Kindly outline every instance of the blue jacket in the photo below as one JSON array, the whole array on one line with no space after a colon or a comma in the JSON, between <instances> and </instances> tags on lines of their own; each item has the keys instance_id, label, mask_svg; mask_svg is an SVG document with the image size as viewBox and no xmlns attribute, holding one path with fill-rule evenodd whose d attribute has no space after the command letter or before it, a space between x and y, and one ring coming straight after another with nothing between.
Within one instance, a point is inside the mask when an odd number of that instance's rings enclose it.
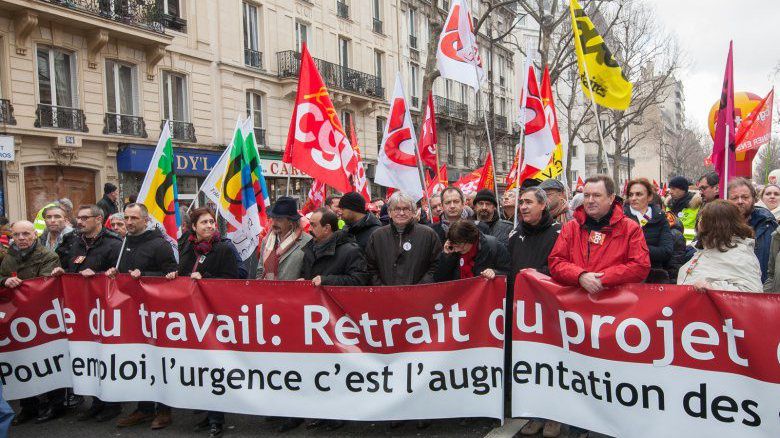
<instances>
[{"instance_id":1,"label":"blue jacket","mask_svg":"<svg viewBox=\"0 0 780 438\"><path fill-rule=\"evenodd\" d=\"M768 262L770 257L772 234L778 226L778 224L773 215L768 209L759 206L755 206L752 211L748 220L749 225L753 228L755 235L755 247L754 251L759 261L761 269L762 282L766 281Z\"/></svg>"}]
</instances>

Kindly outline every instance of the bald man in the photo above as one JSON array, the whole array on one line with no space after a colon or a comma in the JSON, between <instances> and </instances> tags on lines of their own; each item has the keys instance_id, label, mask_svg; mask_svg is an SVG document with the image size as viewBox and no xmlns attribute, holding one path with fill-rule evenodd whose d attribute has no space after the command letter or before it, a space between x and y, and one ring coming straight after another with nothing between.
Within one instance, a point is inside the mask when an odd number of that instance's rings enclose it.
<instances>
[{"instance_id":1,"label":"bald man","mask_svg":"<svg viewBox=\"0 0 780 438\"><path fill-rule=\"evenodd\" d=\"M57 255L39 243L33 223L26 221L18 221L11 225L11 230L13 242L10 247L7 255L3 259L0 265L0 284L8 288L18 288L24 280L50 275L54 269L60 266L59 259ZM14 424L20 424L35 418L38 422L44 422L55 418L64 413L64 404L65 392L61 389L57 389L38 397L27 398L20 400L21 409L14 419Z\"/></svg>"}]
</instances>

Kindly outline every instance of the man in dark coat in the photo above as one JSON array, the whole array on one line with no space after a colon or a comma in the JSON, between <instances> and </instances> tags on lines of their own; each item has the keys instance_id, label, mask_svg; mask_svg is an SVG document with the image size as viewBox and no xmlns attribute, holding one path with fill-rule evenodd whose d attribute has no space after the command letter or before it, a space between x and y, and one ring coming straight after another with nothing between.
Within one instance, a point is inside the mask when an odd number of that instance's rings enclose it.
<instances>
[{"instance_id":1,"label":"man in dark coat","mask_svg":"<svg viewBox=\"0 0 780 438\"><path fill-rule=\"evenodd\" d=\"M755 235L755 244L754 251L759 261L761 269L762 282L766 281L768 265L770 254L772 234L778 226L773 214L767 209L763 207L754 205L758 200L757 192L749 180L742 178L735 178L730 181L728 185L727 192L728 200L737 206L749 225L753 228Z\"/></svg>"},{"instance_id":2,"label":"man in dark coat","mask_svg":"<svg viewBox=\"0 0 780 438\"><path fill-rule=\"evenodd\" d=\"M304 248L303 278L311 281L316 286L359 286L368 284L369 277L367 272L365 259L360 249L352 236L342 230L338 230L338 217L332 210L325 208L320 208L313 213L310 219L310 231L314 237Z\"/></svg>"},{"instance_id":3,"label":"man in dark coat","mask_svg":"<svg viewBox=\"0 0 780 438\"><path fill-rule=\"evenodd\" d=\"M346 224L343 230L352 235L363 253L373 232L382 226L378 218L372 214L367 214L365 207L366 203L364 198L358 192L351 192L345 194L340 200L339 206L342 212L342 218Z\"/></svg>"},{"instance_id":4,"label":"man in dark coat","mask_svg":"<svg viewBox=\"0 0 780 438\"><path fill-rule=\"evenodd\" d=\"M124 211L127 233L124 248L120 255L118 269L113 267L106 271L106 276L113 277L118 273L129 273L132 278L137 279L143 276L153 276L160 277L177 273L178 265L172 247L157 229L146 229L149 222L149 214L147 208L141 203L131 203L126 206ZM139 402L137 408L132 414L119 420L117 427L131 427L152 419L151 429L163 429L172 423L170 408L161 403L147 402Z\"/></svg>"},{"instance_id":5,"label":"man in dark coat","mask_svg":"<svg viewBox=\"0 0 780 438\"><path fill-rule=\"evenodd\" d=\"M114 214L118 212L117 200L119 193L117 186L109 182L104 184L104 194L102 198L97 202L97 206L102 209L104 218L108 218Z\"/></svg>"},{"instance_id":6,"label":"man in dark coat","mask_svg":"<svg viewBox=\"0 0 780 438\"><path fill-rule=\"evenodd\" d=\"M391 221L390 225L383 226L372 234L366 249L366 259L372 284L377 285L410 285L434 282L434 276L442 246L436 234L431 228L419 224L414 220L415 210L415 202L403 192L396 192L391 197L387 205Z\"/></svg>"},{"instance_id":7,"label":"man in dark coat","mask_svg":"<svg viewBox=\"0 0 780 438\"><path fill-rule=\"evenodd\" d=\"M480 276L491 279L498 275L507 275L509 268L509 256L505 246L498 241L495 237L482 233L475 224L467 220L459 220L452 224L447 235L447 240L444 245L435 276L437 282L455 280Z\"/></svg>"},{"instance_id":8,"label":"man in dark coat","mask_svg":"<svg viewBox=\"0 0 780 438\"><path fill-rule=\"evenodd\" d=\"M460 189L453 186L448 186L440 194L442 201L441 203L443 211L438 222L434 222L431 227L438 237L442 245L446 240L446 235L450 225L460 219L468 217L465 208L465 199L464 195Z\"/></svg>"},{"instance_id":9,"label":"man in dark coat","mask_svg":"<svg viewBox=\"0 0 780 438\"><path fill-rule=\"evenodd\" d=\"M96 205L84 205L79 207L76 213L77 229L67 252L60 256L62 267L53 269L52 275L57 275L65 273L79 273L85 277L91 277L99 273L103 273L114 266L117 260L121 249L122 239L115 233L103 227L104 221L103 210ZM94 419L100 422L108 421L121 414L121 402L105 402L95 397L90 408L79 415L77 420L82 421Z\"/></svg>"},{"instance_id":10,"label":"man in dark coat","mask_svg":"<svg viewBox=\"0 0 780 438\"><path fill-rule=\"evenodd\" d=\"M486 225L488 232L486 233L496 238L502 245L507 246L510 232L512 231L513 224L511 222L501 219L498 209L498 203L496 199L495 194L492 190L484 189L477 192L473 203L478 222Z\"/></svg>"},{"instance_id":11,"label":"man in dark coat","mask_svg":"<svg viewBox=\"0 0 780 438\"><path fill-rule=\"evenodd\" d=\"M511 256L511 268L508 283L507 303L513 303L515 278L518 272L524 269L534 269L543 274L549 275L548 256L555 244L560 233L561 225L550 213L547 192L543 186L538 186L523 189L519 195L518 204L518 225L509 236L509 252ZM560 433L561 424L554 421L544 421L531 418L521 430L521 435L536 435L544 428L545 436L557 436L556 432ZM512 306L507 305L505 323L505 330L511 330L514 319ZM507 343L505 354L505 364L511 367L511 343ZM506 376L506 387L511 388L511 376Z\"/></svg>"}]
</instances>

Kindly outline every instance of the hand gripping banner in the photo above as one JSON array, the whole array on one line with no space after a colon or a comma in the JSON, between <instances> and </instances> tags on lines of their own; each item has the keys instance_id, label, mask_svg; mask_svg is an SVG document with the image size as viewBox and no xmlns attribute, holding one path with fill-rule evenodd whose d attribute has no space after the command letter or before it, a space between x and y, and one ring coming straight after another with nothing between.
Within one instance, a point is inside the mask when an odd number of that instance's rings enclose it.
<instances>
[{"instance_id":1,"label":"hand gripping banner","mask_svg":"<svg viewBox=\"0 0 780 438\"><path fill-rule=\"evenodd\" d=\"M92 279L68 275L58 278L27 280L15 291L3 289L0 305L0 379L6 399L34 396L56 388L71 386L76 394L94 395L105 401L159 401L176 407L260 415L358 420L387 420L462 417L503 417L503 301L507 281L502 277L489 281L481 278L430 285L403 287L325 288L312 286L310 282L288 282L144 278L140 282L122 274L115 281L101 275Z\"/></svg>"},{"instance_id":2,"label":"hand gripping banner","mask_svg":"<svg viewBox=\"0 0 780 438\"><path fill-rule=\"evenodd\" d=\"M780 362L780 295L725 292L697 292L689 286L632 284L590 295L581 288L560 286L535 271L526 270L519 274L515 284L511 375L512 385L512 415L516 417L539 417L558 421L618 437L650 437L669 436L692 437L767 437L780 435Z\"/></svg>"}]
</instances>

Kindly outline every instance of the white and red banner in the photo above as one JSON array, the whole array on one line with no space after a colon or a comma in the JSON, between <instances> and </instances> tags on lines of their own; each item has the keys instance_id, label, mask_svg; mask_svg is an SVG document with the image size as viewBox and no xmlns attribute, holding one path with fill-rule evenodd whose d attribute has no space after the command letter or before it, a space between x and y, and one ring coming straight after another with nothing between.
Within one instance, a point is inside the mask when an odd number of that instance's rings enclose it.
<instances>
[{"instance_id":1,"label":"white and red banner","mask_svg":"<svg viewBox=\"0 0 780 438\"><path fill-rule=\"evenodd\" d=\"M382 186L394 188L407 194L417 201L423 197L423 188L417 160L417 140L409 111L409 107L404 94L400 74L398 73L389 113L378 158L374 182Z\"/></svg>"},{"instance_id":2,"label":"white and red banner","mask_svg":"<svg viewBox=\"0 0 780 438\"><path fill-rule=\"evenodd\" d=\"M450 79L466 84L477 90L485 78L485 73L479 51L473 27L473 22L470 8L467 2L463 0L453 0L438 43L437 58L437 66L443 78Z\"/></svg>"},{"instance_id":3,"label":"white and red banner","mask_svg":"<svg viewBox=\"0 0 780 438\"><path fill-rule=\"evenodd\" d=\"M777 295L725 292L697 292L689 286L633 284L611 289L592 295L576 287L563 287L535 271L525 270L518 275L514 293L512 333L512 415L516 417L538 417L551 419L616 437L651 437L668 436L691 437L767 437L780 435L780 320L777 316L780 306Z\"/></svg>"},{"instance_id":4,"label":"white and red banner","mask_svg":"<svg viewBox=\"0 0 780 438\"><path fill-rule=\"evenodd\" d=\"M310 282L290 282L145 278L139 281L122 274L115 281L103 276L87 279L75 275L27 280L16 290L3 289L0 305L0 381L7 400L33 396L59 387L72 387L76 394L94 395L105 401L159 401L176 407L260 415L358 420L387 420L460 417L503 417L503 301L507 282L503 277L490 281L481 278L423 286L347 288L313 287Z\"/></svg>"}]
</instances>

